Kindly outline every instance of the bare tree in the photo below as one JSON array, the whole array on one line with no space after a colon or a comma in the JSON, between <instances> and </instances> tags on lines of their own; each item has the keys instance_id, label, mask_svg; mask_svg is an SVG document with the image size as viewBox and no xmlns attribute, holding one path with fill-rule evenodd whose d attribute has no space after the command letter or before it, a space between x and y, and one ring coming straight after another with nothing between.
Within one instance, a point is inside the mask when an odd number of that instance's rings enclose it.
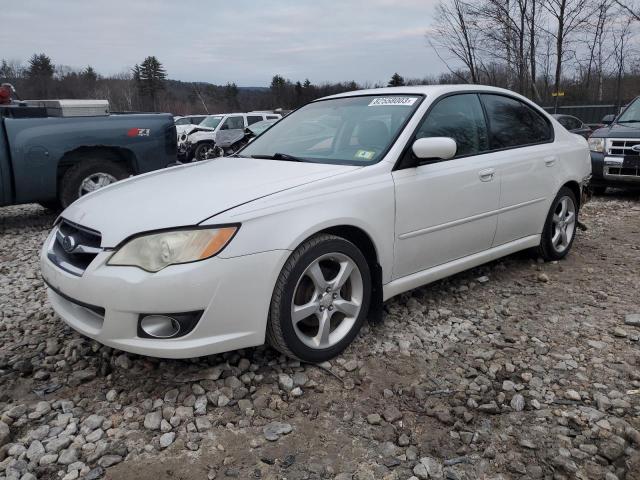
<instances>
[{"instance_id":1,"label":"bare tree","mask_svg":"<svg viewBox=\"0 0 640 480\"><path fill-rule=\"evenodd\" d=\"M479 34L477 26L473 20L472 9L469 4L461 0L451 0L447 3L440 3L437 8L435 22L431 33L427 34L427 39L439 58L443 61L450 72L462 80L468 81L439 54L438 47L444 48L458 61L462 63L468 70L471 83L479 83L478 56Z\"/></svg>"},{"instance_id":2,"label":"bare tree","mask_svg":"<svg viewBox=\"0 0 640 480\"><path fill-rule=\"evenodd\" d=\"M542 4L555 22L555 30L551 32L555 40L555 52L556 60L554 86L554 92L559 92L562 79L563 70L562 70L568 44L571 39L573 34L585 25L593 10L590 0L547 0Z\"/></svg>"},{"instance_id":3,"label":"bare tree","mask_svg":"<svg viewBox=\"0 0 640 480\"><path fill-rule=\"evenodd\" d=\"M626 16L619 18L617 23L613 26L613 53L615 64L615 69L614 73L616 77L616 105L621 107L622 101L621 86L628 59L630 42L633 35L632 24L635 20L634 15L627 14Z\"/></svg>"},{"instance_id":4,"label":"bare tree","mask_svg":"<svg viewBox=\"0 0 640 480\"><path fill-rule=\"evenodd\" d=\"M634 2L630 1L618 0L614 0L616 4L626 11L631 17L637 21L640 21L640 5L636 5Z\"/></svg>"}]
</instances>

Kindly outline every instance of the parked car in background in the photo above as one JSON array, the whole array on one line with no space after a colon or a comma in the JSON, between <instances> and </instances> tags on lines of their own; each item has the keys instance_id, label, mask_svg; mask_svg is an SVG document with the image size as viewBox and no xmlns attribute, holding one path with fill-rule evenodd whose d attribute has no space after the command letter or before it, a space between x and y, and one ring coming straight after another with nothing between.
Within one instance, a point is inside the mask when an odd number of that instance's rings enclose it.
<instances>
[{"instance_id":1,"label":"parked car in background","mask_svg":"<svg viewBox=\"0 0 640 480\"><path fill-rule=\"evenodd\" d=\"M247 113L233 113L207 116L200 124L187 133L180 136L181 149L186 161L197 160L203 160L217 156L215 147L216 141L216 135L219 131L232 130L244 131L244 129L253 124L266 120L277 120L281 118L280 114L261 112L251 112Z\"/></svg>"},{"instance_id":2,"label":"parked car in background","mask_svg":"<svg viewBox=\"0 0 640 480\"><path fill-rule=\"evenodd\" d=\"M178 116L174 117L174 124L176 127L176 132L179 136L182 133L190 131L193 127L200 124L207 116L205 115L190 115L188 116Z\"/></svg>"},{"instance_id":3,"label":"parked car in background","mask_svg":"<svg viewBox=\"0 0 640 480\"><path fill-rule=\"evenodd\" d=\"M558 114L554 114L553 117L563 126L572 133L574 133L582 136L588 139L592 132L591 128L576 117L570 115Z\"/></svg>"},{"instance_id":4,"label":"parked car in background","mask_svg":"<svg viewBox=\"0 0 640 480\"><path fill-rule=\"evenodd\" d=\"M522 96L503 89L469 84L387 88L349 92L314 101L279 121L234 156L186 165L127 181L80 199L63 212L42 249L41 268L51 304L62 319L81 333L111 347L157 357L188 358L268 343L287 355L309 362L321 362L338 354L352 342L366 318L379 318L384 300L414 288L523 249L535 248L546 261L565 258L574 240L583 190L591 172L587 141L567 131L543 110ZM304 124L323 124L314 132L297 128Z\"/></svg>"},{"instance_id":5,"label":"parked car in background","mask_svg":"<svg viewBox=\"0 0 640 480\"><path fill-rule=\"evenodd\" d=\"M107 101L64 100L28 101L27 103L0 107L0 206L37 202L50 208L67 207L79 197L129 176L164 168L176 161L176 135L172 117L168 114L110 114Z\"/></svg>"},{"instance_id":6,"label":"parked car in background","mask_svg":"<svg viewBox=\"0 0 640 480\"><path fill-rule=\"evenodd\" d=\"M603 118L608 122L606 126L595 131L589 139L593 174L591 182L595 194L603 194L608 187L620 187L624 188L633 187L640 188L640 97L638 97L625 108L619 116L612 118Z\"/></svg>"}]
</instances>

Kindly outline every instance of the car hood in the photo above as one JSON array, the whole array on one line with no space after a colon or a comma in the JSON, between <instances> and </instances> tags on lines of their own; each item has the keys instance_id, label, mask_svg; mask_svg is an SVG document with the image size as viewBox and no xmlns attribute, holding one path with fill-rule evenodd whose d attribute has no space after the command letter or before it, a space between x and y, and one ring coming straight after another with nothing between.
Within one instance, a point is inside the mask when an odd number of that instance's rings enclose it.
<instances>
[{"instance_id":1,"label":"car hood","mask_svg":"<svg viewBox=\"0 0 640 480\"><path fill-rule=\"evenodd\" d=\"M106 248L114 247L125 239L140 232L195 225L209 218L239 205L311 182L357 169L362 167L233 157L235 158L222 158L169 168L130 178L82 197L71 205L62 214L62 218L102 233L102 246Z\"/></svg>"},{"instance_id":2,"label":"car hood","mask_svg":"<svg viewBox=\"0 0 640 480\"><path fill-rule=\"evenodd\" d=\"M594 138L623 138L627 137L636 138L640 138L640 124L620 124L616 123L609 126L604 127L597 130L590 136Z\"/></svg>"}]
</instances>

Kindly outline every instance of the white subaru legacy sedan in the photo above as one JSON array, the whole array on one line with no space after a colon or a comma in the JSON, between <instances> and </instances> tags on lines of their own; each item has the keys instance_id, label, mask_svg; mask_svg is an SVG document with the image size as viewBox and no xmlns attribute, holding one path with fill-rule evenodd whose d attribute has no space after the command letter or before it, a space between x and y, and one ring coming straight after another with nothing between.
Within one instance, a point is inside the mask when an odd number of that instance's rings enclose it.
<instances>
[{"instance_id":1,"label":"white subaru legacy sedan","mask_svg":"<svg viewBox=\"0 0 640 480\"><path fill-rule=\"evenodd\" d=\"M350 92L316 100L281 120L234 156L175 167L125 180L80 198L61 214L42 250L41 267L52 307L72 328L108 346L140 354L171 358L195 357L268 343L287 355L309 362L323 361L338 354L353 341L366 318L381 317L382 302L398 294L520 250L535 248L546 261L566 257L574 240L583 191L591 170L587 140L569 132L530 100L509 91L492 87L451 85L388 88Z\"/></svg>"}]
</instances>

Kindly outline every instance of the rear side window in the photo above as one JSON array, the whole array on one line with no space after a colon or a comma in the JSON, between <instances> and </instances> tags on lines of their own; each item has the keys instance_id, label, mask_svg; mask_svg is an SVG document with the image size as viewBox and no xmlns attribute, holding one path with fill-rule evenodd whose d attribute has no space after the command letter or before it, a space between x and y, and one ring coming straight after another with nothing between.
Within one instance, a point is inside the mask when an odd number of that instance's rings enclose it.
<instances>
[{"instance_id":1,"label":"rear side window","mask_svg":"<svg viewBox=\"0 0 640 480\"><path fill-rule=\"evenodd\" d=\"M485 106L489 122L491 149L497 149L514 147L546 142L552 140L552 130L548 121L539 113L524 103L515 99L504 96L491 94L481 94Z\"/></svg>"},{"instance_id":2,"label":"rear side window","mask_svg":"<svg viewBox=\"0 0 640 480\"><path fill-rule=\"evenodd\" d=\"M251 125L258 122L263 120L263 117L261 116L247 116L247 124L250 125Z\"/></svg>"},{"instance_id":3,"label":"rear side window","mask_svg":"<svg viewBox=\"0 0 640 480\"><path fill-rule=\"evenodd\" d=\"M268 115L266 117L267 120L275 120L281 118L277 116L272 116Z\"/></svg>"},{"instance_id":4,"label":"rear side window","mask_svg":"<svg viewBox=\"0 0 640 480\"><path fill-rule=\"evenodd\" d=\"M484 114L477 94L458 94L441 99L431 110L416 134L416 138L433 137L449 137L454 139L457 144L456 157L477 154L488 150L489 146L487 129Z\"/></svg>"}]
</instances>

